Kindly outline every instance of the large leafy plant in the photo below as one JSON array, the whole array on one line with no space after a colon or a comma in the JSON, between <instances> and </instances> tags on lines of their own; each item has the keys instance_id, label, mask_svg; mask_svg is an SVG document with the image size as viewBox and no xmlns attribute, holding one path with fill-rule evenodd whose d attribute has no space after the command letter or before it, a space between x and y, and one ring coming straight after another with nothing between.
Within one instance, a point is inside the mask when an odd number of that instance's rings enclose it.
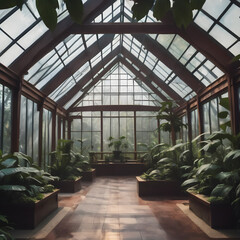
<instances>
[{"instance_id":1,"label":"large leafy plant","mask_svg":"<svg viewBox=\"0 0 240 240\"><path fill-rule=\"evenodd\" d=\"M11 234L8 232L13 229L9 226L8 221L6 217L2 215L0 215L0 239L3 240L13 240L13 238Z\"/></svg>"},{"instance_id":2,"label":"large leafy plant","mask_svg":"<svg viewBox=\"0 0 240 240\"><path fill-rule=\"evenodd\" d=\"M175 102L170 100L163 102L161 102L161 107L156 118L160 120L160 129L167 132L171 133L172 137L172 144L175 145L176 145L176 133L180 131L182 127L186 127L186 125L182 123L182 120L175 111L175 109L177 106Z\"/></svg>"},{"instance_id":3,"label":"large leafy plant","mask_svg":"<svg viewBox=\"0 0 240 240\"><path fill-rule=\"evenodd\" d=\"M48 182L54 179L50 174L43 171L38 166L34 165L32 159L28 156L22 153L16 152L12 154L4 155L0 154L0 190L1 194L0 203L25 203L33 202L37 200L42 198L44 193L53 191L53 186L48 184Z\"/></svg>"},{"instance_id":4,"label":"large leafy plant","mask_svg":"<svg viewBox=\"0 0 240 240\"><path fill-rule=\"evenodd\" d=\"M72 140L68 140L60 139L58 142L57 148L55 152L50 153L51 157L51 165L50 167L52 175L58 176L61 180L73 180L80 176L82 171L86 171L90 169L88 158L84 156L79 153L75 153L72 149L73 142Z\"/></svg>"},{"instance_id":5,"label":"large leafy plant","mask_svg":"<svg viewBox=\"0 0 240 240\"><path fill-rule=\"evenodd\" d=\"M211 202L228 202L232 204L235 210L236 215L240 220L240 147L240 135L234 136L228 133L224 132L215 132L206 140L201 143L205 145L199 150L204 153L202 157L194 161L194 167L189 177L182 185L184 187L202 194L209 196Z\"/></svg>"},{"instance_id":6,"label":"large leafy plant","mask_svg":"<svg viewBox=\"0 0 240 240\"><path fill-rule=\"evenodd\" d=\"M175 180L180 181L181 179L182 174L184 173L184 169L180 168L184 165L188 165L190 160L191 162L190 151L185 147L189 144L185 143L180 143L173 146L168 146L161 144L162 145L157 145L151 150L157 150L155 149L161 150L153 156L153 161L154 163L152 168L148 169L148 171L141 176L143 179L148 180Z\"/></svg>"}]
</instances>

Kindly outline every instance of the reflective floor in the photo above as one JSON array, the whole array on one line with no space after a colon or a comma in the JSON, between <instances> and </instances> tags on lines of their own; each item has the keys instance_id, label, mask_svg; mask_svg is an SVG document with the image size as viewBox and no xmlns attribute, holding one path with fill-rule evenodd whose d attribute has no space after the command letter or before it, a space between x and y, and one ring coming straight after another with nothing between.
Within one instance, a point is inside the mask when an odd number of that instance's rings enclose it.
<instances>
[{"instance_id":1,"label":"reflective floor","mask_svg":"<svg viewBox=\"0 0 240 240\"><path fill-rule=\"evenodd\" d=\"M135 177L101 177L88 186L84 185L84 191L74 194L60 195L60 201L59 205L63 207L71 207L73 211L66 216L48 235L45 239L54 240L63 240L67 239L72 240L205 240L209 239L175 204L186 202L184 199L180 200L169 199L151 198L143 199L138 197L137 193Z\"/></svg>"}]
</instances>

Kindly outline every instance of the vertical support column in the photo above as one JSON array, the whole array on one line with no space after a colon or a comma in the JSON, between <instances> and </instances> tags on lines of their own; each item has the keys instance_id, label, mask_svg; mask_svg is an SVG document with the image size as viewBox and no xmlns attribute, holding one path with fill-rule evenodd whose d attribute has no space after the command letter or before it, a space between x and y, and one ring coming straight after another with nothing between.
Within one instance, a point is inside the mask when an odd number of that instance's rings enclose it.
<instances>
[{"instance_id":1,"label":"vertical support column","mask_svg":"<svg viewBox=\"0 0 240 240\"><path fill-rule=\"evenodd\" d=\"M199 130L199 134L202 134L204 130L203 127L203 123L202 119L203 121L202 112L202 106L200 102L199 96L197 96L197 106L198 120Z\"/></svg>"},{"instance_id":2,"label":"vertical support column","mask_svg":"<svg viewBox=\"0 0 240 240\"><path fill-rule=\"evenodd\" d=\"M57 134L57 138L58 140L61 139L61 117L58 116L58 125Z\"/></svg>"},{"instance_id":3,"label":"vertical support column","mask_svg":"<svg viewBox=\"0 0 240 240\"><path fill-rule=\"evenodd\" d=\"M230 110L231 126L233 136L238 134L240 129L239 128L239 115L238 100L237 87L235 83L234 84L234 79L230 76L228 74L227 78L228 82L228 94Z\"/></svg>"},{"instance_id":4,"label":"vertical support column","mask_svg":"<svg viewBox=\"0 0 240 240\"><path fill-rule=\"evenodd\" d=\"M188 139L190 143L192 140L192 122L190 108L189 103L187 103L186 111L187 117L187 121L188 129L187 127L188 135Z\"/></svg>"},{"instance_id":5,"label":"vertical support column","mask_svg":"<svg viewBox=\"0 0 240 240\"><path fill-rule=\"evenodd\" d=\"M23 79L19 80L19 85L17 89L13 89L12 92L12 116L11 125L12 129L11 134L11 150L12 152L16 152L19 151L19 146L20 128L20 112L21 100L22 84L22 80Z\"/></svg>"},{"instance_id":6,"label":"vertical support column","mask_svg":"<svg viewBox=\"0 0 240 240\"><path fill-rule=\"evenodd\" d=\"M38 148L39 154L39 161L38 163L41 168L42 164L42 141L43 133L42 135L43 121L43 104L39 105L38 104L39 116L39 144Z\"/></svg>"},{"instance_id":7,"label":"vertical support column","mask_svg":"<svg viewBox=\"0 0 240 240\"><path fill-rule=\"evenodd\" d=\"M160 130L160 121L157 117L157 122L158 136L158 142L160 145L161 139L160 136L161 138L160 133L161 135Z\"/></svg>"},{"instance_id":8,"label":"vertical support column","mask_svg":"<svg viewBox=\"0 0 240 240\"><path fill-rule=\"evenodd\" d=\"M137 141L136 126L136 111L134 111L134 158L136 161L137 157Z\"/></svg>"},{"instance_id":9,"label":"vertical support column","mask_svg":"<svg viewBox=\"0 0 240 240\"><path fill-rule=\"evenodd\" d=\"M65 124L66 120L63 118L63 130L62 128L63 134L63 139L65 139L65 132L66 122Z\"/></svg>"},{"instance_id":10,"label":"vertical support column","mask_svg":"<svg viewBox=\"0 0 240 240\"><path fill-rule=\"evenodd\" d=\"M101 121L100 119L101 123L100 122L101 126L100 125L101 129L101 134L100 138L102 139L100 139L101 145L101 159L103 159L103 111L100 112Z\"/></svg>"},{"instance_id":11,"label":"vertical support column","mask_svg":"<svg viewBox=\"0 0 240 240\"><path fill-rule=\"evenodd\" d=\"M52 150L53 152L56 148L56 107L52 113Z\"/></svg>"},{"instance_id":12,"label":"vertical support column","mask_svg":"<svg viewBox=\"0 0 240 240\"><path fill-rule=\"evenodd\" d=\"M71 139L71 127L73 119L69 118L69 115L68 117L68 121L67 119L68 123L68 134L67 138L70 139Z\"/></svg>"}]
</instances>

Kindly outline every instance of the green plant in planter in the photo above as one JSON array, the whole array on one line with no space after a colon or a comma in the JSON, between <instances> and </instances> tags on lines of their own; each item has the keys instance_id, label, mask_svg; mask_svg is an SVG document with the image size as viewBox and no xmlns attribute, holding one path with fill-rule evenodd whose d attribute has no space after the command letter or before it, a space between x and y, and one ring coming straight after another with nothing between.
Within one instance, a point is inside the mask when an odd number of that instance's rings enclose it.
<instances>
[{"instance_id":1,"label":"green plant in planter","mask_svg":"<svg viewBox=\"0 0 240 240\"><path fill-rule=\"evenodd\" d=\"M0 239L3 240L13 240L13 238L11 234L8 232L13 229L9 226L8 221L6 217L2 215L0 215Z\"/></svg>"},{"instance_id":2,"label":"green plant in planter","mask_svg":"<svg viewBox=\"0 0 240 240\"><path fill-rule=\"evenodd\" d=\"M51 159L51 164L50 168L51 170L51 174L59 177L60 180L74 180L79 176L81 171L79 169L75 168L75 154L73 154L72 149L71 151L73 142L72 140L67 140L62 139L58 140L58 143L56 151L50 153Z\"/></svg>"},{"instance_id":3,"label":"green plant in planter","mask_svg":"<svg viewBox=\"0 0 240 240\"><path fill-rule=\"evenodd\" d=\"M28 156L22 153L15 152L14 154L2 155L0 152L0 192L1 196L0 201L1 204L7 203L18 204L25 204L33 202L42 198L44 193L53 191L54 187L47 183L55 178L50 175L50 174L45 172L38 167L34 165L32 159Z\"/></svg>"},{"instance_id":4,"label":"green plant in planter","mask_svg":"<svg viewBox=\"0 0 240 240\"><path fill-rule=\"evenodd\" d=\"M120 138L114 138L110 136L108 140L109 142L108 146L109 148L113 147L114 151L113 149L113 160L119 160L123 161L124 159L122 155L122 150L124 150L128 148L129 146L129 144L125 136L121 136Z\"/></svg>"},{"instance_id":5,"label":"green plant in planter","mask_svg":"<svg viewBox=\"0 0 240 240\"><path fill-rule=\"evenodd\" d=\"M81 176L81 172L85 171L89 171L91 169L88 158L78 153L73 152L72 149L73 141L71 140L67 140L62 139L58 140L57 150L51 153L50 152L52 163L50 167L52 175L58 176L61 180L74 180Z\"/></svg>"},{"instance_id":6,"label":"green plant in planter","mask_svg":"<svg viewBox=\"0 0 240 240\"><path fill-rule=\"evenodd\" d=\"M187 180L182 184L183 187L189 189L187 190L195 191L210 197L209 200L214 203L223 202L227 202L234 207L235 213L238 219L240 219L240 152L239 147L240 139L240 135L234 136L225 132L215 132L205 141L201 144L205 144L200 151L204 151L203 157L195 160L194 163L194 167L191 174ZM229 140L227 145L225 139Z\"/></svg>"},{"instance_id":7,"label":"green plant in planter","mask_svg":"<svg viewBox=\"0 0 240 240\"><path fill-rule=\"evenodd\" d=\"M160 129L162 129L164 131L171 133L172 143L172 145L176 145L176 133L180 131L182 127L187 127L185 126L187 125L182 123L182 119L179 116L175 111L175 109L177 106L177 105L174 101L168 100L169 101L161 102L161 107L156 118L165 122L161 122L160 120Z\"/></svg>"},{"instance_id":8,"label":"green plant in planter","mask_svg":"<svg viewBox=\"0 0 240 240\"><path fill-rule=\"evenodd\" d=\"M184 149L187 145L187 143L180 143L174 146L168 146L161 144L156 145L151 151L160 150L162 147L162 150L157 152L154 156L152 156L153 161L152 162L153 164L151 168L145 173L141 176L143 179L148 180L175 180L180 181L183 171L180 167L188 163L189 159L189 150L184 151Z\"/></svg>"}]
</instances>

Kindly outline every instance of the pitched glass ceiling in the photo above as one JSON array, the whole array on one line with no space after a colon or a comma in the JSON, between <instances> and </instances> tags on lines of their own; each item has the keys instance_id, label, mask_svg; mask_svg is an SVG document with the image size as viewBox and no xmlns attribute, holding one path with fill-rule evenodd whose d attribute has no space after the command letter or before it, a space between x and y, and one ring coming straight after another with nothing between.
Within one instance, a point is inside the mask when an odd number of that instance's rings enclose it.
<instances>
[{"instance_id":1,"label":"pitched glass ceiling","mask_svg":"<svg viewBox=\"0 0 240 240\"><path fill-rule=\"evenodd\" d=\"M56 46L46 55L28 70L28 74L23 77L28 81L40 89L45 86L65 68L81 54L85 56L84 61L82 61L77 70L61 81L59 85L48 96L57 102L60 99L71 89L81 82L87 74L91 73L90 82L99 74L94 71L94 67L102 64L103 70L106 65L104 58L110 54L115 48L125 49L144 64L149 71L145 72L140 69L127 57L123 56L135 69L147 78L150 83L155 88L162 94L169 97L168 93L164 92L152 79L153 73L184 99L188 100L196 94L178 75L163 62L156 57L154 52L148 51L133 35L127 34L116 34L106 46L100 44L102 38L108 35L94 34L70 35ZM22 12L17 8L0 11L0 62L7 67L30 46L42 36L47 30L47 29L40 19L38 14L33 6L35 0L30 0L24 4ZM207 0L202 10L195 13L194 22L208 33L233 54L239 54L240 44L240 30L239 26L240 22L239 16L240 4L240 0ZM177 34L152 34L146 35L170 52L173 57L191 73L194 77L207 86L223 75L223 72L218 68L201 53ZM132 2L127 0L117 0L92 21L93 23L114 22L133 22L131 10ZM68 15L64 3L60 8L58 13L60 21ZM151 10L148 15L141 20L141 22L155 22ZM64 108L68 108L84 91L80 91L66 104ZM91 56L88 49L95 44L99 44L98 49L95 55ZM122 55L120 51L117 55ZM87 84L82 86L85 88Z\"/></svg>"},{"instance_id":2,"label":"pitched glass ceiling","mask_svg":"<svg viewBox=\"0 0 240 240\"><path fill-rule=\"evenodd\" d=\"M159 106L159 104L162 100L155 94L140 80L133 75L125 66L121 64L117 64L102 78L100 79L98 83L89 90L76 105L77 107L82 106L112 105L136 105L155 106Z\"/></svg>"}]
</instances>

